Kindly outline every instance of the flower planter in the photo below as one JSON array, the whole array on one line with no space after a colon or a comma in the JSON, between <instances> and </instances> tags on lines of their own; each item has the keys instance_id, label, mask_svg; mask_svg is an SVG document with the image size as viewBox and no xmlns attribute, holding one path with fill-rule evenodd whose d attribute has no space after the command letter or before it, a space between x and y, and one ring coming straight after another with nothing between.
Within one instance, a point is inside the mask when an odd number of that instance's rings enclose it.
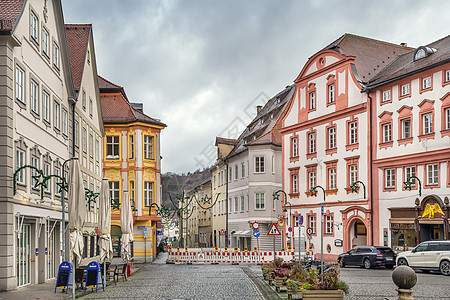
<instances>
[{"instance_id":1,"label":"flower planter","mask_svg":"<svg viewBox=\"0 0 450 300\"><path fill-rule=\"evenodd\" d=\"M344 292L341 290L303 290L302 293L303 300L313 299L316 300L332 300L330 299L337 300L344 299Z\"/></svg>"},{"instance_id":2,"label":"flower planter","mask_svg":"<svg viewBox=\"0 0 450 300\"><path fill-rule=\"evenodd\" d=\"M281 287L285 286L285 282L287 278L288 277L275 277L275 283L276 291L279 292L281 291Z\"/></svg>"},{"instance_id":3,"label":"flower planter","mask_svg":"<svg viewBox=\"0 0 450 300\"><path fill-rule=\"evenodd\" d=\"M269 285L274 285L272 284L274 279L273 280L272 273L269 273L267 277L269 282Z\"/></svg>"},{"instance_id":4,"label":"flower planter","mask_svg":"<svg viewBox=\"0 0 450 300\"><path fill-rule=\"evenodd\" d=\"M287 288L288 300L292 300L292 295L297 294L302 294L301 287L302 283L299 283L299 285L296 291L293 290L292 286L293 285L288 283L287 286Z\"/></svg>"}]
</instances>

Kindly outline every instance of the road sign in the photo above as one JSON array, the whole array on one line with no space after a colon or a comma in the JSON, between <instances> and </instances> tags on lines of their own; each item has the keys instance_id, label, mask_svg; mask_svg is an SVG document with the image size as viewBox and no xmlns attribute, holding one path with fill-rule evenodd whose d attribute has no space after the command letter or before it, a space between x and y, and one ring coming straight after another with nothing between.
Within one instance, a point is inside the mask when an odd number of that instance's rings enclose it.
<instances>
[{"instance_id":1,"label":"road sign","mask_svg":"<svg viewBox=\"0 0 450 300\"><path fill-rule=\"evenodd\" d=\"M143 227L144 237L145 240L148 236L147 227Z\"/></svg>"},{"instance_id":2,"label":"road sign","mask_svg":"<svg viewBox=\"0 0 450 300\"><path fill-rule=\"evenodd\" d=\"M220 235L225 235L225 231L223 229L220 231Z\"/></svg>"},{"instance_id":3,"label":"road sign","mask_svg":"<svg viewBox=\"0 0 450 300\"><path fill-rule=\"evenodd\" d=\"M259 229L259 223L257 222L253 222L252 224L252 228L255 230Z\"/></svg>"},{"instance_id":4,"label":"road sign","mask_svg":"<svg viewBox=\"0 0 450 300\"><path fill-rule=\"evenodd\" d=\"M324 204L322 201L321 206L321 214L324 215Z\"/></svg>"},{"instance_id":5,"label":"road sign","mask_svg":"<svg viewBox=\"0 0 450 300\"><path fill-rule=\"evenodd\" d=\"M137 226L138 229L143 229L147 226Z\"/></svg>"},{"instance_id":6,"label":"road sign","mask_svg":"<svg viewBox=\"0 0 450 300\"><path fill-rule=\"evenodd\" d=\"M308 227L306 231L306 232L308 236L312 235L313 231L312 228Z\"/></svg>"},{"instance_id":7,"label":"road sign","mask_svg":"<svg viewBox=\"0 0 450 300\"><path fill-rule=\"evenodd\" d=\"M273 223L270 228L267 234L268 235L273 235L271 236L277 235L281 235L281 233L277 227L275 223Z\"/></svg>"},{"instance_id":8,"label":"road sign","mask_svg":"<svg viewBox=\"0 0 450 300\"><path fill-rule=\"evenodd\" d=\"M292 227L289 227L288 230L290 232L292 232Z\"/></svg>"},{"instance_id":9,"label":"road sign","mask_svg":"<svg viewBox=\"0 0 450 300\"><path fill-rule=\"evenodd\" d=\"M254 238L255 237L259 237L260 235L260 231L258 230L254 230L253 233Z\"/></svg>"},{"instance_id":10,"label":"road sign","mask_svg":"<svg viewBox=\"0 0 450 300\"><path fill-rule=\"evenodd\" d=\"M303 225L303 215L300 215L299 220L300 225Z\"/></svg>"}]
</instances>

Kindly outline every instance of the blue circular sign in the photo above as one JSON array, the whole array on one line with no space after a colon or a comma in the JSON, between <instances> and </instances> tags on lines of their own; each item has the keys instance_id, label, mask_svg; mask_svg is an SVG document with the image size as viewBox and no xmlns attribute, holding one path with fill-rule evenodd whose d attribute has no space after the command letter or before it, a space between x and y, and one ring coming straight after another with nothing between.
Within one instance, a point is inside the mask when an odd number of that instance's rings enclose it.
<instances>
[{"instance_id":1,"label":"blue circular sign","mask_svg":"<svg viewBox=\"0 0 450 300\"><path fill-rule=\"evenodd\" d=\"M300 225L303 225L303 215L300 215L300 217L299 221Z\"/></svg>"},{"instance_id":2,"label":"blue circular sign","mask_svg":"<svg viewBox=\"0 0 450 300\"><path fill-rule=\"evenodd\" d=\"M254 230L253 233L254 238L255 237L259 237L260 235L260 231L258 230Z\"/></svg>"},{"instance_id":3,"label":"blue circular sign","mask_svg":"<svg viewBox=\"0 0 450 300\"><path fill-rule=\"evenodd\" d=\"M292 227L289 227L288 230L290 232L292 232Z\"/></svg>"}]
</instances>

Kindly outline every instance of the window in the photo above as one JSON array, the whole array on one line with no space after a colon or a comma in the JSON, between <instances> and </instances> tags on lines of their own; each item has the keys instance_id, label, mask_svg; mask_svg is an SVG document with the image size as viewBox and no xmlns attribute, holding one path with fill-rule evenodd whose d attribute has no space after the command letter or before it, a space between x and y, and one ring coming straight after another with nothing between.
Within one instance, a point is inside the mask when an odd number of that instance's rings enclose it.
<instances>
[{"instance_id":1,"label":"window","mask_svg":"<svg viewBox=\"0 0 450 300\"><path fill-rule=\"evenodd\" d=\"M431 77L427 77L423 79L422 82L422 89L426 89L431 88Z\"/></svg>"},{"instance_id":2,"label":"window","mask_svg":"<svg viewBox=\"0 0 450 300\"><path fill-rule=\"evenodd\" d=\"M44 28L42 30L42 50L44 54L48 57L50 57L49 40L49 35L48 31Z\"/></svg>"},{"instance_id":3,"label":"window","mask_svg":"<svg viewBox=\"0 0 450 300\"><path fill-rule=\"evenodd\" d=\"M238 197L235 197L234 200L234 212L238 212Z\"/></svg>"},{"instance_id":4,"label":"window","mask_svg":"<svg viewBox=\"0 0 450 300\"><path fill-rule=\"evenodd\" d=\"M34 176L38 176L40 174L34 169L32 169L31 174L31 184L33 189L38 189L38 187L36 187L36 185L38 182L38 180L34 178ZM36 168L39 169L40 169L40 166L39 159L37 156L33 155L31 157L31 165Z\"/></svg>"},{"instance_id":5,"label":"window","mask_svg":"<svg viewBox=\"0 0 450 300\"><path fill-rule=\"evenodd\" d=\"M447 70L445 74L445 82L450 82L450 70Z\"/></svg>"},{"instance_id":6,"label":"window","mask_svg":"<svg viewBox=\"0 0 450 300\"><path fill-rule=\"evenodd\" d=\"M43 116L43 120L47 122L50 122L50 98L49 94L45 91L43 91L42 97L43 113L42 111Z\"/></svg>"},{"instance_id":7,"label":"window","mask_svg":"<svg viewBox=\"0 0 450 300\"><path fill-rule=\"evenodd\" d=\"M91 98L89 98L89 110L90 118L94 117L93 116L93 102Z\"/></svg>"},{"instance_id":8,"label":"window","mask_svg":"<svg viewBox=\"0 0 450 300\"><path fill-rule=\"evenodd\" d=\"M349 184L351 185L357 181L358 179L357 165L355 164L351 164L353 165L349 165L349 177L350 181Z\"/></svg>"},{"instance_id":9,"label":"window","mask_svg":"<svg viewBox=\"0 0 450 300\"><path fill-rule=\"evenodd\" d=\"M238 165L235 165L235 170L234 175L235 173L235 178L233 179L237 180L238 178Z\"/></svg>"},{"instance_id":10,"label":"window","mask_svg":"<svg viewBox=\"0 0 450 300\"><path fill-rule=\"evenodd\" d=\"M311 189L316 186L316 172L314 171L310 171L312 172L308 172L308 177L309 189Z\"/></svg>"},{"instance_id":11,"label":"window","mask_svg":"<svg viewBox=\"0 0 450 300\"><path fill-rule=\"evenodd\" d=\"M86 110L86 93L83 89L82 94L82 106L83 110Z\"/></svg>"},{"instance_id":12,"label":"window","mask_svg":"<svg viewBox=\"0 0 450 300\"><path fill-rule=\"evenodd\" d=\"M232 211L232 198L229 198L228 205L228 213L231 213Z\"/></svg>"},{"instance_id":13,"label":"window","mask_svg":"<svg viewBox=\"0 0 450 300\"><path fill-rule=\"evenodd\" d=\"M24 103L24 71L18 66L16 66L16 99Z\"/></svg>"},{"instance_id":14,"label":"window","mask_svg":"<svg viewBox=\"0 0 450 300\"><path fill-rule=\"evenodd\" d=\"M427 185L437 185L438 183L438 164L429 164L431 165L427 165Z\"/></svg>"},{"instance_id":15,"label":"window","mask_svg":"<svg viewBox=\"0 0 450 300\"><path fill-rule=\"evenodd\" d=\"M68 131L67 126L68 128L68 113L64 108L62 111L62 133L67 136Z\"/></svg>"},{"instance_id":16,"label":"window","mask_svg":"<svg viewBox=\"0 0 450 300\"><path fill-rule=\"evenodd\" d=\"M130 181L130 197L131 201L133 201L135 200L135 183L134 181ZM136 206L136 203L134 202L135 204Z\"/></svg>"},{"instance_id":17,"label":"window","mask_svg":"<svg viewBox=\"0 0 450 300\"><path fill-rule=\"evenodd\" d=\"M116 201L120 199L120 192L119 185L119 181L109 181L110 195L111 200L116 200Z\"/></svg>"},{"instance_id":18,"label":"window","mask_svg":"<svg viewBox=\"0 0 450 300\"><path fill-rule=\"evenodd\" d=\"M119 159L119 136L107 136L106 139L107 139L106 144L106 152L107 150L106 157L108 159Z\"/></svg>"},{"instance_id":19,"label":"window","mask_svg":"<svg viewBox=\"0 0 450 300\"><path fill-rule=\"evenodd\" d=\"M334 103L335 101L335 86L334 84L330 84L329 86L328 84L328 89L329 103Z\"/></svg>"},{"instance_id":20,"label":"window","mask_svg":"<svg viewBox=\"0 0 450 300\"><path fill-rule=\"evenodd\" d=\"M293 194L297 194L298 192L298 174L293 174L292 177L292 192Z\"/></svg>"},{"instance_id":21,"label":"window","mask_svg":"<svg viewBox=\"0 0 450 300\"><path fill-rule=\"evenodd\" d=\"M383 93L383 102L386 102L391 100L391 91L389 90L385 91Z\"/></svg>"},{"instance_id":22,"label":"window","mask_svg":"<svg viewBox=\"0 0 450 300\"><path fill-rule=\"evenodd\" d=\"M82 148L84 153L87 153L87 132L86 128L83 127L82 130Z\"/></svg>"},{"instance_id":23,"label":"window","mask_svg":"<svg viewBox=\"0 0 450 300\"><path fill-rule=\"evenodd\" d=\"M55 182L54 189L54 193L57 197L58 196L61 194L61 186L60 188L61 180L57 177L53 178L55 179L54 184ZM60 176L61 176L61 168L59 166L55 166L54 169L54 174Z\"/></svg>"},{"instance_id":24,"label":"window","mask_svg":"<svg viewBox=\"0 0 450 300\"><path fill-rule=\"evenodd\" d=\"M241 207L241 212L244 212L245 208L244 196L242 196L240 197Z\"/></svg>"},{"instance_id":25,"label":"window","mask_svg":"<svg viewBox=\"0 0 450 300\"><path fill-rule=\"evenodd\" d=\"M16 152L16 170L25 165L25 151L21 150L22 149L17 149ZM16 179L18 184L22 184L25 185L25 169L21 169L17 174Z\"/></svg>"},{"instance_id":26,"label":"window","mask_svg":"<svg viewBox=\"0 0 450 300\"><path fill-rule=\"evenodd\" d=\"M95 152L96 160L98 163L99 159L99 142L96 138L95 145Z\"/></svg>"},{"instance_id":27,"label":"window","mask_svg":"<svg viewBox=\"0 0 450 300\"><path fill-rule=\"evenodd\" d=\"M46 176L50 175L50 167L51 169L50 163L46 162L44 162L43 165L43 175ZM47 193L50 193L50 186L48 183L47 186L44 187L44 191Z\"/></svg>"},{"instance_id":28,"label":"window","mask_svg":"<svg viewBox=\"0 0 450 300\"><path fill-rule=\"evenodd\" d=\"M154 142L154 138L153 136L145 135L144 138L144 158L147 159L154 159L153 148Z\"/></svg>"},{"instance_id":29,"label":"window","mask_svg":"<svg viewBox=\"0 0 450 300\"><path fill-rule=\"evenodd\" d=\"M409 178L413 176L416 176L416 170L415 166L411 166L409 167L405 167L405 181L408 181ZM416 180L415 178L411 178L409 181L411 182L411 187L415 187L416 185Z\"/></svg>"},{"instance_id":30,"label":"window","mask_svg":"<svg viewBox=\"0 0 450 300\"><path fill-rule=\"evenodd\" d=\"M229 182L233 181L232 180L232 168L230 168L232 167L228 168L229 176Z\"/></svg>"},{"instance_id":31,"label":"window","mask_svg":"<svg viewBox=\"0 0 450 300\"><path fill-rule=\"evenodd\" d=\"M275 158L276 157L272 156L272 174L275 174Z\"/></svg>"},{"instance_id":32,"label":"window","mask_svg":"<svg viewBox=\"0 0 450 300\"><path fill-rule=\"evenodd\" d=\"M325 215L325 234L333 234L333 215Z\"/></svg>"},{"instance_id":33,"label":"window","mask_svg":"<svg viewBox=\"0 0 450 300\"><path fill-rule=\"evenodd\" d=\"M424 114L423 117L423 134L429 134L433 132L433 117L432 113L428 113L430 114Z\"/></svg>"},{"instance_id":34,"label":"window","mask_svg":"<svg viewBox=\"0 0 450 300\"><path fill-rule=\"evenodd\" d=\"M54 127L59 130L60 128L60 106L59 102L55 101L54 104Z\"/></svg>"},{"instance_id":35,"label":"window","mask_svg":"<svg viewBox=\"0 0 450 300\"><path fill-rule=\"evenodd\" d=\"M94 153L93 146L93 136L91 133L89 136L89 153L91 158L93 158L93 151Z\"/></svg>"},{"instance_id":36,"label":"window","mask_svg":"<svg viewBox=\"0 0 450 300\"><path fill-rule=\"evenodd\" d=\"M264 193L255 193L255 209L265 209L265 204Z\"/></svg>"},{"instance_id":37,"label":"window","mask_svg":"<svg viewBox=\"0 0 450 300\"><path fill-rule=\"evenodd\" d=\"M401 121L402 129L402 139L412 138L411 137L411 119L408 118Z\"/></svg>"},{"instance_id":38,"label":"window","mask_svg":"<svg viewBox=\"0 0 450 300\"><path fill-rule=\"evenodd\" d=\"M316 107L316 102L315 91L313 91L309 93L309 108L310 110L314 110Z\"/></svg>"},{"instance_id":39,"label":"window","mask_svg":"<svg viewBox=\"0 0 450 300\"><path fill-rule=\"evenodd\" d=\"M54 41L53 43L53 64L58 70L60 66L59 57L59 47Z\"/></svg>"},{"instance_id":40,"label":"window","mask_svg":"<svg viewBox=\"0 0 450 300\"><path fill-rule=\"evenodd\" d=\"M76 147L79 147L79 123L76 119L75 121L74 128L74 142Z\"/></svg>"},{"instance_id":41,"label":"window","mask_svg":"<svg viewBox=\"0 0 450 300\"><path fill-rule=\"evenodd\" d=\"M333 149L336 148L336 129L335 127L332 127L328 128L328 135L329 149Z\"/></svg>"},{"instance_id":42,"label":"window","mask_svg":"<svg viewBox=\"0 0 450 300\"><path fill-rule=\"evenodd\" d=\"M336 168L331 168L329 169L328 170L329 188L331 190L335 190L336 188Z\"/></svg>"},{"instance_id":43,"label":"window","mask_svg":"<svg viewBox=\"0 0 450 300\"><path fill-rule=\"evenodd\" d=\"M383 131L383 143L390 142L392 141L391 134L391 123L387 123L382 125Z\"/></svg>"},{"instance_id":44,"label":"window","mask_svg":"<svg viewBox=\"0 0 450 300\"><path fill-rule=\"evenodd\" d=\"M30 99L31 111L38 115L39 115L39 109L38 90L38 84L33 80L31 80L30 85Z\"/></svg>"},{"instance_id":45,"label":"window","mask_svg":"<svg viewBox=\"0 0 450 300\"><path fill-rule=\"evenodd\" d=\"M298 138L296 137L291 139L292 147L292 157L298 157Z\"/></svg>"},{"instance_id":46,"label":"window","mask_svg":"<svg viewBox=\"0 0 450 300\"><path fill-rule=\"evenodd\" d=\"M36 15L33 11L31 11L30 16L30 35L33 40L37 43L38 43L38 19Z\"/></svg>"},{"instance_id":47,"label":"window","mask_svg":"<svg viewBox=\"0 0 450 300\"><path fill-rule=\"evenodd\" d=\"M408 84L404 84L406 85L402 85L401 88L401 96L404 96L409 95L410 91L410 85Z\"/></svg>"},{"instance_id":48,"label":"window","mask_svg":"<svg viewBox=\"0 0 450 300\"><path fill-rule=\"evenodd\" d=\"M446 130L450 129L450 108L446 108L444 113L445 115L445 128Z\"/></svg>"},{"instance_id":49,"label":"window","mask_svg":"<svg viewBox=\"0 0 450 300\"><path fill-rule=\"evenodd\" d=\"M308 218L308 227L312 229L312 234L316 234L316 216L314 215L309 215Z\"/></svg>"},{"instance_id":50,"label":"window","mask_svg":"<svg viewBox=\"0 0 450 300\"><path fill-rule=\"evenodd\" d=\"M310 153L315 153L316 151L316 137L314 132L309 134L308 135L309 152Z\"/></svg>"},{"instance_id":51,"label":"window","mask_svg":"<svg viewBox=\"0 0 450 300\"><path fill-rule=\"evenodd\" d=\"M255 173L263 173L265 172L264 157L260 156L261 157L255 157Z\"/></svg>"},{"instance_id":52,"label":"window","mask_svg":"<svg viewBox=\"0 0 450 300\"><path fill-rule=\"evenodd\" d=\"M385 188L395 188L395 168L385 169Z\"/></svg>"},{"instance_id":53,"label":"window","mask_svg":"<svg viewBox=\"0 0 450 300\"><path fill-rule=\"evenodd\" d=\"M134 159L134 135L129 135L129 159Z\"/></svg>"},{"instance_id":54,"label":"window","mask_svg":"<svg viewBox=\"0 0 450 300\"><path fill-rule=\"evenodd\" d=\"M245 164L243 161L241 164L241 178L244 178L245 176Z\"/></svg>"},{"instance_id":55,"label":"window","mask_svg":"<svg viewBox=\"0 0 450 300\"><path fill-rule=\"evenodd\" d=\"M349 125L349 144L352 145L357 143L358 142L357 127L357 122L350 122Z\"/></svg>"},{"instance_id":56,"label":"window","mask_svg":"<svg viewBox=\"0 0 450 300\"><path fill-rule=\"evenodd\" d=\"M153 202L153 182L144 181L144 200L145 206L150 206Z\"/></svg>"}]
</instances>

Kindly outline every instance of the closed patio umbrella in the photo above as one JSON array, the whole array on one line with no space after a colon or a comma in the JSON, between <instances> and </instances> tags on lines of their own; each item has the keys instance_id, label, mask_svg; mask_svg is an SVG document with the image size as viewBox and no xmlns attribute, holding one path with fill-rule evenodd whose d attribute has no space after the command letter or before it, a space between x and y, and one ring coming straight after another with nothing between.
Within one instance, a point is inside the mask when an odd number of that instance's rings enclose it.
<instances>
[{"instance_id":1,"label":"closed patio umbrella","mask_svg":"<svg viewBox=\"0 0 450 300\"><path fill-rule=\"evenodd\" d=\"M71 168L69 174L68 200L69 208L68 212L69 218L70 244L70 249L77 263L81 263L83 250L83 236L82 231L86 217L86 205L84 185L78 160L73 160L71 163Z\"/></svg>"},{"instance_id":2,"label":"closed patio umbrella","mask_svg":"<svg viewBox=\"0 0 450 300\"><path fill-rule=\"evenodd\" d=\"M108 183L108 179L102 179L101 187L99 197L99 203L98 228L99 240L100 260L102 263L106 259L111 259L113 254L112 242L110 233L111 227L111 211L110 192Z\"/></svg>"},{"instance_id":3,"label":"closed patio umbrella","mask_svg":"<svg viewBox=\"0 0 450 300\"><path fill-rule=\"evenodd\" d=\"M132 255L131 252L131 242L134 241L133 233L133 219L130 201L128 192L125 190L123 197L121 207L121 229L122 233L121 242L121 257L127 264L130 260Z\"/></svg>"}]
</instances>

